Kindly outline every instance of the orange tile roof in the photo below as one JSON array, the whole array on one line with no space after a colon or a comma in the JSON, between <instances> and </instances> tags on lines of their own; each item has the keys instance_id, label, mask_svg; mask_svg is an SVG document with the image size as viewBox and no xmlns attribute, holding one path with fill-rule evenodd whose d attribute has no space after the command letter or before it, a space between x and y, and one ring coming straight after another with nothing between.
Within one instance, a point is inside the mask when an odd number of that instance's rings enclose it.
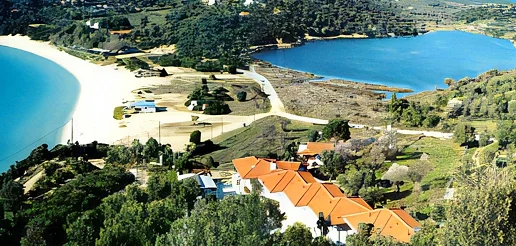
<instances>
[{"instance_id":1,"label":"orange tile roof","mask_svg":"<svg viewBox=\"0 0 516 246\"><path fill-rule=\"evenodd\" d=\"M248 157L236 159L232 161L240 176L247 179L252 178L256 178L262 175L267 174L271 172L270 168L270 164L268 161L251 156L252 157Z\"/></svg>"},{"instance_id":2,"label":"orange tile roof","mask_svg":"<svg viewBox=\"0 0 516 246\"><path fill-rule=\"evenodd\" d=\"M320 154L325 150L334 150L335 147L333 143L328 143L312 142L308 142L307 144L307 148L304 150L300 152L297 153L300 155L316 155Z\"/></svg>"},{"instance_id":3,"label":"orange tile roof","mask_svg":"<svg viewBox=\"0 0 516 246\"><path fill-rule=\"evenodd\" d=\"M252 168L243 178L249 179L252 178L258 178L259 176L271 173L271 171L270 162L269 162L265 160L258 160L258 161Z\"/></svg>"},{"instance_id":4,"label":"orange tile roof","mask_svg":"<svg viewBox=\"0 0 516 246\"><path fill-rule=\"evenodd\" d=\"M271 191L269 192L277 192L284 191L285 189L294 177L295 176L296 176L295 172L291 171L287 171L284 177L279 182L277 186Z\"/></svg>"},{"instance_id":5,"label":"orange tile roof","mask_svg":"<svg viewBox=\"0 0 516 246\"><path fill-rule=\"evenodd\" d=\"M285 176L287 173L287 171L283 170L282 171L272 172L269 174L260 176L258 178L271 193L279 183Z\"/></svg>"},{"instance_id":6,"label":"orange tile roof","mask_svg":"<svg viewBox=\"0 0 516 246\"><path fill-rule=\"evenodd\" d=\"M242 158L232 160L233 164L235 167L240 176L243 177L251 170L253 165L255 165L258 161L258 159L256 157L252 156L248 157Z\"/></svg>"},{"instance_id":7,"label":"orange tile roof","mask_svg":"<svg viewBox=\"0 0 516 246\"><path fill-rule=\"evenodd\" d=\"M308 205L311 201L322 186L321 184L317 183L313 183L305 193L295 206L308 206Z\"/></svg>"},{"instance_id":8,"label":"orange tile roof","mask_svg":"<svg viewBox=\"0 0 516 246\"><path fill-rule=\"evenodd\" d=\"M317 183L317 182L313 176L312 175L312 174L306 171L301 171L297 172L305 182L310 183Z\"/></svg>"},{"instance_id":9,"label":"orange tile roof","mask_svg":"<svg viewBox=\"0 0 516 246\"><path fill-rule=\"evenodd\" d=\"M278 169L290 170L294 170L295 171L299 170L299 168L301 164L301 162L297 162L281 161L277 161L276 164Z\"/></svg>"},{"instance_id":10,"label":"orange tile roof","mask_svg":"<svg viewBox=\"0 0 516 246\"><path fill-rule=\"evenodd\" d=\"M296 174L285 189L284 192L293 204L295 205L301 200L303 196L309 189L312 184L307 182L303 179L299 173L296 173Z\"/></svg>"},{"instance_id":11,"label":"orange tile roof","mask_svg":"<svg viewBox=\"0 0 516 246\"><path fill-rule=\"evenodd\" d=\"M358 203L351 199L346 197L340 197L338 203L330 213L331 224L333 225L344 224L344 222L342 218L342 216L349 215L357 213L366 212L372 210L370 206L366 204L365 206L359 203Z\"/></svg>"},{"instance_id":12,"label":"orange tile roof","mask_svg":"<svg viewBox=\"0 0 516 246\"><path fill-rule=\"evenodd\" d=\"M359 223L364 223L373 224L376 231L381 235L390 236L404 242L410 242L410 238L415 232L413 228L420 227L420 224L405 211L400 209L379 209L368 212L360 213L345 216L343 217L344 221L354 230L358 230Z\"/></svg>"},{"instance_id":13,"label":"orange tile roof","mask_svg":"<svg viewBox=\"0 0 516 246\"><path fill-rule=\"evenodd\" d=\"M324 183L326 184L323 184L324 188L329 192L331 196L336 197L341 197L345 196L342 192L336 185L328 183Z\"/></svg>"}]
</instances>

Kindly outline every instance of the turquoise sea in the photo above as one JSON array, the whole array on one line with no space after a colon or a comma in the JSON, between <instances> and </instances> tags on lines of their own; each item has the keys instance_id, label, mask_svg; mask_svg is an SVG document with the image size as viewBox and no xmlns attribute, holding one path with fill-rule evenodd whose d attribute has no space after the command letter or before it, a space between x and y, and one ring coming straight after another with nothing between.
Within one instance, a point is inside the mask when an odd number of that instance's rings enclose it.
<instances>
[{"instance_id":1,"label":"turquoise sea","mask_svg":"<svg viewBox=\"0 0 516 246\"><path fill-rule=\"evenodd\" d=\"M491 69L507 70L516 68L516 47L508 40L492 38L487 36L457 31L439 31L415 37L403 38L375 39L346 39L310 42L303 46L290 49L274 50L257 53L254 57L279 66L312 73L327 78L337 78L363 82L367 82L409 88L416 91L432 90L436 87L445 88L444 78L450 78L459 79L467 76L474 77Z\"/></svg>"},{"instance_id":2,"label":"turquoise sea","mask_svg":"<svg viewBox=\"0 0 516 246\"><path fill-rule=\"evenodd\" d=\"M75 77L62 67L49 60L21 50L0 46L0 106L0 156L0 172L6 171L15 161L25 159L32 149L44 143L48 144L51 149L60 139L61 131L59 127L65 124L71 117L80 91L80 86Z\"/></svg>"}]
</instances>

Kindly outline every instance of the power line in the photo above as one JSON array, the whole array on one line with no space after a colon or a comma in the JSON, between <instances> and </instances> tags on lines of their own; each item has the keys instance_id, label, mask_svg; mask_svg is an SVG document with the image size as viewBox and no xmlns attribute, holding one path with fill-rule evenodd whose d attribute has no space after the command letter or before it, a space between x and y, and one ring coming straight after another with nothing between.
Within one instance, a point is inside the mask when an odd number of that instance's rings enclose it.
<instances>
[{"instance_id":1,"label":"power line","mask_svg":"<svg viewBox=\"0 0 516 246\"><path fill-rule=\"evenodd\" d=\"M36 140L18 151L4 158L0 159L0 163L18 154L31 146L35 144L49 135L58 130L66 125L71 121L69 119L67 122L53 130L46 134L42 137Z\"/></svg>"}]
</instances>

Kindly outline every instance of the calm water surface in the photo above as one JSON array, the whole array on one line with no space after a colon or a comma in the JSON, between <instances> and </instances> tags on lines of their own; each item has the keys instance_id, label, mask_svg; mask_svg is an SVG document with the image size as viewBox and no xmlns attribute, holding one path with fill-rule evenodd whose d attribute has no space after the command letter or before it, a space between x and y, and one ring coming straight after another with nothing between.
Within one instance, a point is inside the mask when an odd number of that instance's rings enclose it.
<instances>
[{"instance_id":1,"label":"calm water surface","mask_svg":"<svg viewBox=\"0 0 516 246\"><path fill-rule=\"evenodd\" d=\"M0 46L0 102L2 106L0 110L0 172L6 171L15 161L24 159L32 149L44 143L52 147L59 141L61 130L54 131L69 120L76 103L80 89L79 83L72 74L63 68L51 61L27 52L16 49Z\"/></svg>"},{"instance_id":2,"label":"calm water surface","mask_svg":"<svg viewBox=\"0 0 516 246\"><path fill-rule=\"evenodd\" d=\"M253 55L256 58L267 61L275 65L316 74L328 78L337 78L409 88L415 91L432 90L436 87L445 87L444 82L445 78L459 79L467 76L474 77L491 69L507 70L516 68L516 47L508 40L492 38L487 36L457 31L442 31L425 34L421 36L406 38L374 39L346 39L311 42L303 46L290 49L267 51Z\"/></svg>"}]
</instances>

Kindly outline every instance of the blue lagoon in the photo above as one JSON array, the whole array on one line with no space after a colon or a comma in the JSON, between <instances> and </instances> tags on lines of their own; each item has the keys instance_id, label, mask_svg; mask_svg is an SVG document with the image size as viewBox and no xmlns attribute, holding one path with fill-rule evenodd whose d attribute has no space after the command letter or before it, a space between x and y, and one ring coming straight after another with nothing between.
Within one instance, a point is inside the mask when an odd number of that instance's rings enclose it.
<instances>
[{"instance_id":1,"label":"blue lagoon","mask_svg":"<svg viewBox=\"0 0 516 246\"><path fill-rule=\"evenodd\" d=\"M0 172L5 171L18 160L25 159L32 149L44 143L48 144L51 149L60 139L63 125L69 121L75 107L80 90L80 86L75 77L62 67L51 61L31 53L11 48L0 46L0 102L2 106L0 110L0 145Z\"/></svg>"},{"instance_id":2,"label":"blue lagoon","mask_svg":"<svg viewBox=\"0 0 516 246\"><path fill-rule=\"evenodd\" d=\"M443 82L445 78L459 79L465 77L474 77L491 69L508 70L516 68L516 47L508 40L492 38L487 36L457 31L438 31L415 37L403 38L375 39L346 39L310 42L303 46L290 49L274 50L257 53L254 57L271 63L278 66L311 73L328 78L336 78L412 89L416 92L435 89L435 87L445 87Z\"/></svg>"}]
</instances>

